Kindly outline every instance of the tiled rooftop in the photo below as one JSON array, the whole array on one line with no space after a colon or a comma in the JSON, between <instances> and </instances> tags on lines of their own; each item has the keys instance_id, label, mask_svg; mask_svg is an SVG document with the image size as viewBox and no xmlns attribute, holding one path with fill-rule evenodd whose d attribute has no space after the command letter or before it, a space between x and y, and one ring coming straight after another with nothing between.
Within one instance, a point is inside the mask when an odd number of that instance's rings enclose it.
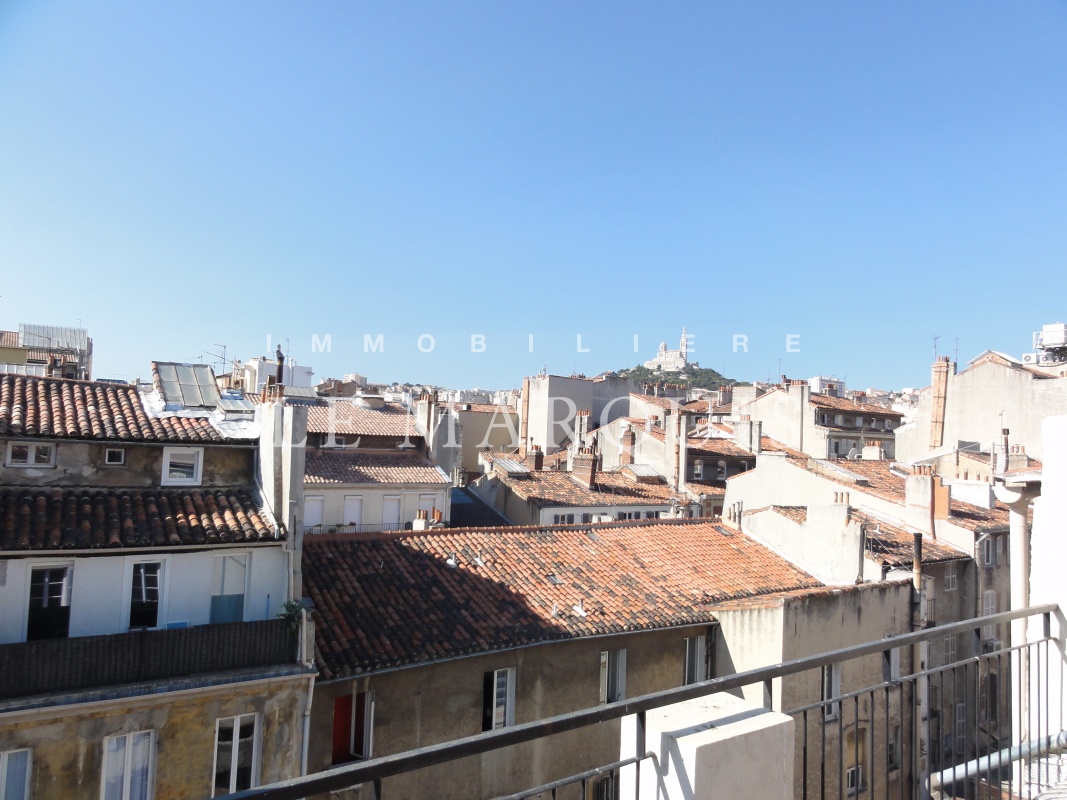
<instances>
[{"instance_id":1,"label":"tiled rooftop","mask_svg":"<svg viewBox=\"0 0 1067 800\"><path fill-rule=\"evenodd\" d=\"M507 476L499 478L517 495L524 500L533 500L543 507L564 506L589 507L602 506L665 505L670 503L673 491L664 483L640 483L629 477L618 472L597 471L593 490L589 489L575 481L569 472L555 471L532 471L519 477Z\"/></svg>"},{"instance_id":2,"label":"tiled rooftop","mask_svg":"<svg viewBox=\"0 0 1067 800\"><path fill-rule=\"evenodd\" d=\"M379 409L364 408L348 400L332 401L323 401L309 408L307 429L309 433L324 434L331 432L344 435L413 437L422 435L417 428L415 418L398 404L386 403Z\"/></svg>"},{"instance_id":3,"label":"tiled rooftop","mask_svg":"<svg viewBox=\"0 0 1067 800\"><path fill-rule=\"evenodd\" d=\"M824 409L830 409L835 411L868 414L884 418L900 419L903 415L901 413L885 407L864 402L858 402L851 399L814 393L809 396L809 404Z\"/></svg>"},{"instance_id":4,"label":"tiled rooftop","mask_svg":"<svg viewBox=\"0 0 1067 800\"><path fill-rule=\"evenodd\" d=\"M805 467L824 477L852 488L857 492L873 495L902 506L905 502L906 486L906 476L898 473L907 471L907 467L890 460L833 460L811 459ZM950 503L949 522L971 530L979 531L988 528L1008 527L1010 513L1007 507L998 502L993 509L985 509L954 499ZM867 485L857 484L845 473L851 473L868 482Z\"/></svg>"},{"instance_id":5,"label":"tiled rooftop","mask_svg":"<svg viewBox=\"0 0 1067 800\"><path fill-rule=\"evenodd\" d=\"M854 518L867 525L867 541L869 554L889 567L907 567L913 564L914 530L906 527L901 523L871 516L854 508L852 512ZM968 558L966 554L952 547L938 542L924 535L922 547L922 562L933 563Z\"/></svg>"},{"instance_id":6,"label":"tiled rooftop","mask_svg":"<svg viewBox=\"0 0 1067 800\"><path fill-rule=\"evenodd\" d=\"M314 603L317 660L324 681L374 670L421 663L554 640L703 623L713 620L714 604L731 599L822 584L750 538L704 521L679 520L556 528L520 527L438 531L388 535L323 535L304 542L304 590ZM582 614L574 609L581 600Z\"/></svg>"},{"instance_id":7,"label":"tiled rooftop","mask_svg":"<svg viewBox=\"0 0 1067 800\"><path fill-rule=\"evenodd\" d=\"M149 416L139 394L134 386L98 382L7 374L0 376L0 436L158 442L205 443L226 441L207 419L178 416Z\"/></svg>"},{"instance_id":8,"label":"tiled rooftop","mask_svg":"<svg viewBox=\"0 0 1067 800\"><path fill-rule=\"evenodd\" d=\"M450 484L448 477L437 467L417 453L369 451L334 449L307 449L304 484Z\"/></svg>"},{"instance_id":9,"label":"tiled rooftop","mask_svg":"<svg viewBox=\"0 0 1067 800\"><path fill-rule=\"evenodd\" d=\"M133 489L54 489L0 488L0 551L144 547L168 547L273 540L274 531L269 519L245 488L158 490Z\"/></svg>"},{"instance_id":10,"label":"tiled rooftop","mask_svg":"<svg viewBox=\"0 0 1067 800\"><path fill-rule=\"evenodd\" d=\"M518 415L516 409L506 405L501 405L474 403L445 402L438 404L444 408L448 408L459 412L488 413L494 414L496 413Z\"/></svg>"}]
</instances>

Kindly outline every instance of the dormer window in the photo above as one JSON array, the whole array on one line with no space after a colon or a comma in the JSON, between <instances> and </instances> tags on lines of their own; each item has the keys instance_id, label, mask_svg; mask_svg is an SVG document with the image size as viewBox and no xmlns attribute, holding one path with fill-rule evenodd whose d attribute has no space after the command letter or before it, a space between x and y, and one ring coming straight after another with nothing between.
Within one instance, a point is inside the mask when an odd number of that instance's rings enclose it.
<instances>
[{"instance_id":1,"label":"dormer window","mask_svg":"<svg viewBox=\"0 0 1067 800\"><path fill-rule=\"evenodd\" d=\"M5 465L9 467L50 467L55 465L55 445L48 443L26 443L8 442Z\"/></svg>"},{"instance_id":2,"label":"dormer window","mask_svg":"<svg viewBox=\"0 0 1067 800\"><path fill-rule=\"evenodd\" d=\"M161 485L166 486L200 486L202 478L203 447L167 447L164 451Z\"/></svg>"}]
</instances>

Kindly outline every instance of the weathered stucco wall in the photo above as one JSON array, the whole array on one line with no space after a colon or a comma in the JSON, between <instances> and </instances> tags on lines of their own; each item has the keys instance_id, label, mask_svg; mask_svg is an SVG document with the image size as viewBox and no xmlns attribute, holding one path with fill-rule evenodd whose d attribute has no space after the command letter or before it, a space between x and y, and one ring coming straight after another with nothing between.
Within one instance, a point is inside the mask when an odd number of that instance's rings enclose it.
<instances>
[{"instance_id":1,"label":"weathered stucco wall","mask_svg":"<svg viewBox=\"0 0 1067 800\"><path fill-rule=\"evenodd\" d=\"M147 730L156 730L154 800L178 800L211 796L217 719L256 712L261 740L259 784L282 780L299 775L303 712L307 694L307 678L301 677L245 684L234 684L178 694L157 694L114 702L54 707L25 714L10 712L0 717L0 750L32 748L32 772L30 796L37 800L70 800L74 798L98 798L100 790L105 737Z\"/></svg>"},{"instance_id":2,"label":"weathered stucco wall","mask_svg":"<svg viewBox=\"0 0 1067 800\"><path fill-rule=\"evenodd\" d=\"M381 756L481 732L484 672L513 666L516 671L515 723L521 723L598 705L601 651L626 648L626 697L632 697L682 684L685 637L705 633L706 625L617 636L561 642L411 668L354 680L317 685L313 702L308 770L317 771L330 767L335 697L372 688L375 697L374 756ZM499 795L530 787L616 760L619 752L619 722L588 728L385 780L384 796L451 798L458 800ZM559 798L577 797L577 786L572 793L560 793ZM348 797L369 797L353 790Z\"/></svg>"},{"instance_id":3,"label":"weathered stucco wall","mask_svg":"<svg viewBox=\"0 0 1067 800\"><path fill-rule=\"evenodd\" d=\"M55 466L38 468L0 467L0 484L11 486L161 487L164 445L121 444L116 442L101 443L74 441L57 441L56 446ZM253 473L254 447L204 446L204 458L201 486L249 486ZM124 448L126 462L125 466L107 466L104 462L106 449L113 446ZM6 456L8 442L13 440L0 440L0 465Z\"/></svg>"}]
</instances>

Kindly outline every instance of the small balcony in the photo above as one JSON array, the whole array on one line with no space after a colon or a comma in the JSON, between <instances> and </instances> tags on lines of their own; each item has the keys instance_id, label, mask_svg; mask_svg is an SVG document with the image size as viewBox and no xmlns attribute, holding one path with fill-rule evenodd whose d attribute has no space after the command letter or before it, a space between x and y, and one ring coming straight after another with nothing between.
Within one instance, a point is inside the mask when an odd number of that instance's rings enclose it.
<instances>
[{"instance_id":1,"label":"small balcony","mask_svg":"<svg viewBox=\"0 0 1067 800\"><path fill-rule=\"evenodd\" d=\"M297 663L297 633L285 619L208 625L177 629L149 630L107 635L42 640L0 645L0 700L44 694L52 694L187 677L192 675L287 665Z\"/></svg>"},{"instance_id":2,"label":"small balcony","mask_svg":"<svg viewBox=\"0 0 1067 800\"><path fill-rule=\"evenodd\" d=\"M366 533L389 532L408 530L412 529L412 523L390 523L380 522L378 523L319 524L304 527L304 534L309 535Z\"/></svg>"}]
</instances>

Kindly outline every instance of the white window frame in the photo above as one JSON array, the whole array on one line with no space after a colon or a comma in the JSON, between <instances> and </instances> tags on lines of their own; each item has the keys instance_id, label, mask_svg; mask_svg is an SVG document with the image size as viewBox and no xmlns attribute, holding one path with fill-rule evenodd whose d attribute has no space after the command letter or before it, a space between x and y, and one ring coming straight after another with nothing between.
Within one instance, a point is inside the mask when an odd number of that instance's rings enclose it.
<instances>
[{"instance_id":1,"label":"white window frame","mask_svg":"<svg viewBox=\"0 0 1067 800\"><path fill-rule=\"evenodd\" d=\"M0 800L29 800L33 765L32 748L19 748L6 751L0 751ZM10 758L14 755L25 753L27 760L25 774L25 782L20 794L8 798L6 791Z\"/></svg>"},{"instance_id":2,"label":"white window frame","mask_svg":"<svg viewBox=\"0 0 1067 800\"><path fill-rule=\"evenodd\" d=\"M954 663L957 657L957 634L949 634L943 637L943 655L944 665L948 665Z\"/></svg>"},{"instance_id":3,"label":"white window frame","mask_svg":"<svg viewBox=\"0 0 1067 800\"><path fill-rule=\"evenodd\" d=\"M998 601L996 590L990 589L983 592L983 607L982 616L989 616L997 613ZM982 640L990 640L996 638L996 624L988 624L982 626Z\"/></svg>"},{"instance_id":4,"label":"white window frame","mask_svg":"<svg viewBox=\"0 0 1067 800\"><path fill-rule=\"evenodd\" d=\"M702 480L703 476L704 460L698 459L693 462L693 480Z\"/></svg>"},{"instance_id":5,"label":"white window frame","mask_svg":"<svg viewBox=\"0 0 1067 800\"><path fill-rule=\"evenodd\" d=\"M166 607L168 583L167 578L169 567L168 558L162 554L156 557L139 557L127 559L126 563L123 588L124 606L124 617L121 625L122 629L129 629L130 616L132 609L134 581L133 576L138 564L158 563L160 565L159 576L157 617L156 624L151 630L163 629L167 627ZM129 630L140 630L140 628Z\"/></svg>"},{"instance_id":6,"label":"white window frame","mask_svg":"<svg viewBox=\"0 0 1067 800\"><path fill-rule=\"evenodd\" d=\"M957 703L955 709L954 726L955 742L954 740L955 753L959 755L963 754L966 748L967 712L967 703Z\"/></svg>"},{"instance_id":7,"label":"white window frame","mask_svg":"<svg viewBox=\"0 0 1067 800\"><path fill-rule=\"evenodd\" d=\"M841 677L840 664L830 664L822 668L821 679L822 683L821 696L823 703L823 718L826 722L837 720L840 715L841 705L840 697L841 693Z\"/></svg>"},{"instance_id":8,"label":"white window frame","mask_svg":"<svg viewBox=\"0 0 1067 800\"><path fill-rule=\"evenodd\" d=\"M25 599L25 605L22 617L22 640L26 641L29 634L29 620L31 605L33 573L38 570L48 570L63 569L67 570L66 585L66 607L70 607L73 616L73 593L74 561L53 561L47 560L38 562L31 562L27 564ZM68 622L68 639L70 636L70 626Z\"/></svg>"},{"instance_id":9,"label":"white window frame","mask_svg":"<svg viewBox=\"0 0 1067 800\"><path fill-rule=\"evenodd\" d=\"M56 462L56 447L55 443L39 442L32 442L12 440L8 442L5 460L5 466L13 468L26 469L38 468L38 469L54 467ZM16 447L27 447L27 461L13 461L13 452ZM39 449L48 452L48 462L37 462L36 457Z\"/></svg>"},{"instance_id":10,"label":"white window frame","mask_svg":"<svg viewBox=\"0 0 1067 800\"><path fill-rule=\"evenodd\" d=\"M944 582L944 591L949 592L956 591L958 585L957 566L955 562L948 562L945 567Z\"/></svg>"},{"instance_id":11,"label":"white window frame","mask_svg":"<svg viewBox=\"0 0 1067 800\"><path fill-rule=\"evenodd\" d=\"M209 621L210 619L210 598L223 595L216 595L214 591L215 587L214 578L215 572L214 567L217 559L222 559L240 557L244 557L244 567L245 571L243 593L244 600L242 604L242 621L250 621L249 613L250 607L249 599L252 569L252 551L239 550L237 551L228 551L212 556L211 581L209 599ZM225 587L225 561L223 561L222 589Z\"/></svg>"},{"instance_id":12,"label":"white window frame","mask_svg":"<svg viewBox=\"0 0 1067 800\"><path fill-rule=\"evenodd\" d=\"M126 466L126 449L119 447L106 447L104 451L104 461L103 465L106 467L122 467ZM112 455L118 454L118 460L111 460Z\"/></svg>"},{"instance_id":13,"label":"white window frame","mask_svg":"<svg viewBox=\"0 0 1067 800\"><path fill-rule=\"evenodd\" d=\"M344 495L342 503L342 525L362 525L363 519L363 515L364 499L363 495ZM350 501L359 500L359 520L349 520L347 512Z\"/></svg>"},{"instance_id":14,"label":"white window frame","mask_svg":"<svg viewBox=\"0 0 1067 800\"><path fill-rule=\"evenodd\" d=\"M155 793L156 741L156 730L143 730L123 734L105 737L103 743L103 757L101 773L101 800L137 800L130 797L130 784L133 773L132 764L133 750L133 737L142 734L149 734L150 738L148 750L148 774L147 781L148 787L147 800L153 800ZM121 797L114 798L107 796L107 765L108 743L116 739L125 739L123 781Z\"/></svg>"},{"instance_id":15,"label":"white window frame","mask_svg":"<svg viewBox=\"0 0 1067 800\"><path fill-rule=\"evenodd\" d=\"M319 533L326 529L325 515L326 503L325 495L306 494L304 498L304 510L303 527L306 532L313 528L317 528ZM307 507L317 505L320 507L320 521L317 523L307 523Z\"/></svg>"},{"instance_id":16,"label":"white window frame","mask_svg":"<svg viewBox=\"0 0 1067 800\"><path fill-rule=\"evenodd\" d=\"M982 564L987 567L996 566L997 560L996 540L998 537L991 535L982 541Z\"/></svg>"},{"instance_id":17,"label":"white window frame","mask_svg":"<svg viewBox=\"0 0 1067 800\"><path fill-rule=\"evenodd\" d=\"M251 776L249 789L259 786L261 750L261 733L260 718L256 712L228 717L224 717L216 719L216 727L215 744L211 776L211 786L209 796L215 797L215 778L218 768L219 742L219 735L221 724L232 720L234 740L231 744L231 755L229 793L237 791L236 785L237 763L239 755L240 728L242 721L249 717L253 717L253 747Z\"/></svg>"},{"instance_id":18,"label":"white window frame","mask_svg":"<svg viewBox=\"0 0 1067 800\"><path fill-rule=\"evenodd\" d=\"M688 685L706 680L706 638L704 634L684 638L683 663L683 685Z\"/></svg>"},{"instance_id":19,"label":"white window frame","mask_svg":"<svg viewBox=\"0 0 1067 800\"><path fill-rule=\"evenodd\" d=\"M356 759L365 760L373 757L373 725L375 706L374 689L369 689L365 692L364 713L362 721L357 719L357 704L356 699L360 692L352 692L351 715L349 723L349 751L351 756ZM363 730L364 752L360 753L356 751L355 742L357 725L361 725Z\"/></svg>"},{"instance_id":20,"label":"white window frame","mask_svg":"<svg viewBox=\"0 0 1067 800\"><path fill-rule=\"evenodd\" d=\"M855 796L858 792L862 792L866 790L865 780L865 776L862 764L854 764L847 767L845 773L845 781L846 795L850 797Z\"/></svg>"},{"instance_id":21,"label":"white window frame","mask_svg":"<svg viewBox=\"0 0 1067 800\"><path fill-rule=\"evenodd\" d=\"M599 700L600 704L615 702L625 699L626 695L626 648L614 649L616 650L600 651L600 689Z\"/></svg>"},{"instance_id":22,"label":"white window frame","mask_svg":"<svg viewBox=\"0 0 1067 800\"><path fill-rule=\"evenodd\" d=\"M164 447L161 481L161 486L199 486L202 482L204 451L203 447L168 447ZM182 477L171 477L169 473L171 460L175 456L190 456L194 456L193 476L188 478Z\"/></svg>"},{"instance_id":23,"label":"white window frame","mask_svg":"<svg viewBox=\"0 0 1067 800\"><path fill-rule=\"evenodd\" d=\"M514 726L515 686L515 677L516 671L514 666L492 670L492 679L493 693L491 711L491 730ZM504 695L502 698L499 691L499 682L501 674L506 674ZM498 711L502 711L502 719L498 721Z\"/></svg>"}]
</instances>

